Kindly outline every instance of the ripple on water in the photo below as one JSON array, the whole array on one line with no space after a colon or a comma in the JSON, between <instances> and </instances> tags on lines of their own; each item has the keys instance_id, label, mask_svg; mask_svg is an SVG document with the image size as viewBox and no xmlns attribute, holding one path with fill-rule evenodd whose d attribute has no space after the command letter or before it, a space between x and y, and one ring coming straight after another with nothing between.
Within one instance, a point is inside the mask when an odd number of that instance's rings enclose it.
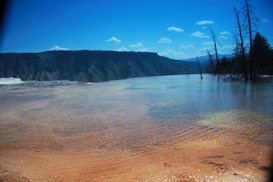
<instances>
[{"instance_id":1,"label":"ripple on water","mask_svg":"<svg viewBox=\"0 0 273 182\"><path fill-rule=\"evenodd\" d=\"M94 84L81 86L54 87L45 89L7 93L0 93L0 98L3 98L0 121L0 128L4 136L0 138L1 151L13 146L17 150L29 149L29 158L25 157L24 160L37 160L32 156L39 156L37 161L14 165L17 171L23 171L28 168L19 167L35 164L34 172L40 168L35 165L40 164L41 169L50 168L52 174L56 175L63 170L65 176L71 174L78 174L74 170L87 175L112 175L134 172L140 169L143 180L150 174L161 177L171 173L179 179L187 179L191 176L183 175L180 171L192 168L192 172L202 167L207 171L207 167L213 169L217 173L228 173L232 170L231 166L239 166L238 170L248 167L258 168L252 165L266 166L265 157L256 152L264 152L262 145L271 143L273 132L272 108L267 108L273 97L271 92L266 91L268 86L253 85L251 89L235 83L218 82L205 78L201 81L197 79L186 79L182 76L168 77L145 78ZM239 145L247 140L251 145ZM245 151L258 146L258 150ZM3 165L8 165L13 161L8 161ZM6 156L13 155L7 151ZM43 97L43 95L50 95L50 97ZM73 162L71 169L69 163ZM40 155L38 151L44 151Z\"/></svg>"}]
</instances>

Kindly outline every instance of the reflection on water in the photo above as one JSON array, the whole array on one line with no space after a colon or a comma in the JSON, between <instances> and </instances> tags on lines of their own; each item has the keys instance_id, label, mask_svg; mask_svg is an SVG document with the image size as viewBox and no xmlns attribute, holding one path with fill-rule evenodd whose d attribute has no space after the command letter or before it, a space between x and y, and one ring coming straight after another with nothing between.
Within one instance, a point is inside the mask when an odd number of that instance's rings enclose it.
<instances>
[{"instance_id":1,"label":"reflection on water","mask_svg":"<svg viewBox=\"0 0 273 182\"><path fill-rule=\"evenodd\" d=\"M172 76L140 78L89 84L70 84L66 82L60 86L55 85L48 87L38 86L33 82L28 85L16 86L16 90L2 86L0 96L1 101L0 116L0 143L2 156L10 156L3 151L12 150L48 151L48 153L69 151L74 153L86 151L89 155L102 150L113 155L120 152L128 152L128 159L134 160L150 154L162 158L163 153L156 150L162 147L161 151L165 151L171 147L177 151L174 156L182 154L186 157L190 157L185 151L191 150L196 152L194 161L200 162L204 165L216 170L216 172L227 173L237 165L241 165L237 156L254 145L260 147L257 152L264 152L262 146L272 147L273 129L273 78L257 83L249 83L218 81L207 74L202 81L197 74L189 76ZM229 156L224 167L219 169L211 164L218 164L210 158L202 158L202 154L218 148L225 148L225 150L214 150ZM251 167L258 169L263 165L269 165L268 157L256 158L257 162ZM11 167L12 161L6 161L0 165ZM96 163L90 159L89 164L104 165L104 163ZM187 161L189 166L200 165ZM243 151L233 151L235 146ZM223 160L226 158L222 157L213 160ZM110 158L114 161L121 162L116 158ZM251 156L257 155L250 152Z\"/></svg>"}]
</instances>

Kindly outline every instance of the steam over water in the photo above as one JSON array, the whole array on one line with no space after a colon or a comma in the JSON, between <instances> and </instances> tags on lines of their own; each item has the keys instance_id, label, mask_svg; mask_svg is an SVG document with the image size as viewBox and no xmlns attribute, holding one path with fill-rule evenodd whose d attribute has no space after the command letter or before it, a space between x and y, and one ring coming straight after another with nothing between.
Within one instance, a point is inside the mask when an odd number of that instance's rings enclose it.
<instances>
[{"instance_id":1,"label":"steam over water","mask_svg":"<svg viewBox=\"0 0 273 182\"><path fill-rule=\"evenodd\" d=\"M59 82L45 86L39 82L30 84L25 83L17 87L1 86L0 100L1 104L0 113L0 177L9 179L13 172L17 172L15 178L23 177L31 180L46 181L50 180L60 181L89 179L117 181L122 179L143 181L147 179L151 181L163 180L176 181L186 179L205 180L211 175L214 180L258 180L265 181L270 167L270 157L272 149L273 127L273 78L268 78L261 82L245 84L241 82L220 81L208 75L202 80L196 75L172 76L141 78L89 84Z\"/></svg>"},{"instance_id":2,"label":"steam over water","mask_svg":"<svg viewBox=\"0 0 273 182\"><path fill-rule=\"evenodd\" d=\"M24 82L20 79L18 78L14 78L10 77L12 78L0 78L0 85L4 85L19 84Z\"/></svg>"}]
</instances>

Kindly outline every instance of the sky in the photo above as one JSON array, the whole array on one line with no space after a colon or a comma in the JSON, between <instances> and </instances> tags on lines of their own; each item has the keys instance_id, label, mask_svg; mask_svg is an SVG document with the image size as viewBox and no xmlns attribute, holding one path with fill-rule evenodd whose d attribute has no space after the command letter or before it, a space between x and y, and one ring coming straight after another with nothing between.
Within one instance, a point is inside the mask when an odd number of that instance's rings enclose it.
<instances>
[{"instance_id":1,"label":"sky","mask_svg":"<svg viewBox=\"0 0 273 182\"><path fill-rule=\"evenodd\" d=\"M6 15L6 19L2 39L0 43L0 52L39 52L51 50L104 50L127 51L141 51L156 52L160 55L176 59L184 59L192 57L205 55L208 48L212 53L212 40L209 26L213 29L216 36L218 48L220 54L231 54L234 48L234 35L236 32L235 18L233 10L233 5L240 9L243 3L243 0L73 0L13 0L10 4ZM260 20L255 30L260 32L273 46L273 2L270 0L250 0L254 8L254 13Z\"/></svg>"}]
</instances>

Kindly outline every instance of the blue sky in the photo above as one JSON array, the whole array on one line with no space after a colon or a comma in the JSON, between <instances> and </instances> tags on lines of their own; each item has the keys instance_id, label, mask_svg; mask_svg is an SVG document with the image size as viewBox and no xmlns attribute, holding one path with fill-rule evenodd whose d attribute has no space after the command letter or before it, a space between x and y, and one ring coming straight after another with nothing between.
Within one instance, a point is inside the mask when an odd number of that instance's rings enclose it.
<instances>
[{"instance_id":1,"label":"blue sky","mask_svg":"<svg viewBox=\"0 0 273 182\"><path fill-rule=\"evenodd\" d=\"M243 1L239 0L148 0L64 0L57 1L49 0L13 0L8 11L3 39L1 43L1 52L38 52L56 49L59 50L64 50L68 49L73 50L106 50L129 51L144 51L157 52L158 54L172 58L181 59L198 56L206 55L206 49L211 49L211 44L212 40L208 27L212 27L216 35L220 53L231 53L233 49L234 41L233 35L236 31L233 11L233 6L240 7ZM259 17L260 21L257 30L268 39L273 46L273 4L270 0L249 0L255 6L255 14Z\"/></svg>"}]
</instances>

